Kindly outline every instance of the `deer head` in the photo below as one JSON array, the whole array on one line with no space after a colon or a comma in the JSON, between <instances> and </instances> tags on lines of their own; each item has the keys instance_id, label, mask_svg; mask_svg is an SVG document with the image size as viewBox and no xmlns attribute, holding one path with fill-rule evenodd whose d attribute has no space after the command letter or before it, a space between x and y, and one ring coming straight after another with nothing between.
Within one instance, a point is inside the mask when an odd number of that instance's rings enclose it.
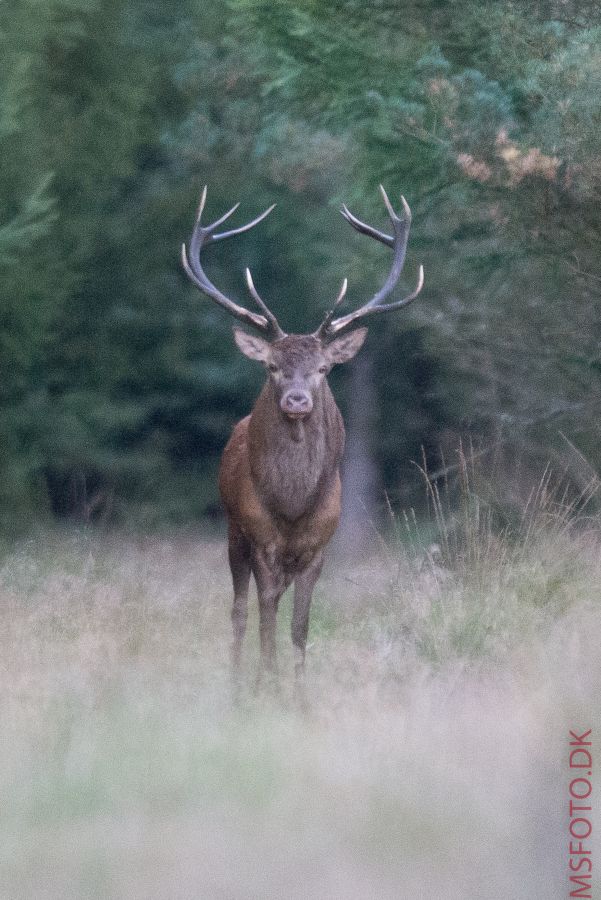
<instances>
[{"instance_id":1,"label":"deer head","mask_svg":"<svg viewBox=\"0 0 601 900\"><path fill-rule=\"evenodd\" d=\"M215 231L238 209L238 204L210 225L203 226L200 221L208 192L204 186L195 225L188 247L182 244L182 263L187 274L195 285L234 317L259 333L259 338L234 327L235 342L242 353L264 365L274 389L282 414L290 418L303 418L310 415L319 387L333 365L352 359L362 345L368 331L362 324L368 317L404 308L417 297L423 285L423 266L419 268L418 282L413 292L398 301L383 303L395 287L403 269L411 221L411 213L405 198L401 197L403 212L400 216L395 212L383 187L379 187L391 222L393 235L382 232L357 219L344 204L340 213L357 231L393 248L393 262L385 282L370 300L354 311L339 317L334 316L346 294L347 282L346 278L333 305L316 331L306 335L287 335L257 292L249 268L245 271L247 287L261 313L252 312L229 299L209 280L201 265L200 254L205 245L248 231L262 220L274 209L273 205L245 226L219 233Z\"/></svg>"},{"instance_id":2,"label":"deer head","mask_svg":"<svg viewBox=\"0 0 601 900\"><path fill-rule=\"evenodd\" d=\"M358 329L326 344L314 335L296 335L286 336L270 343L263 339L249 334L235 327L234 335L237 346L248 358L261 362L265 367L281 412L288 419L303 419L310 415L323 382L333 365L344 362L352 358L362 345L367 333L366 327Z\"/></svg>"}]
</instances>

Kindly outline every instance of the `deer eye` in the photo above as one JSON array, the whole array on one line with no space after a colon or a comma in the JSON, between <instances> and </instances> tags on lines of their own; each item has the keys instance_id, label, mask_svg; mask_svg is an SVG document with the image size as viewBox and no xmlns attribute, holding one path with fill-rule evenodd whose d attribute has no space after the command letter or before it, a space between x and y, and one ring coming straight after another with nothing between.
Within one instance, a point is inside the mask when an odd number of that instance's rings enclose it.
<instances>
[{"instance_id":1,"label":"deer eye","mask_svg":"<svg viewBox=\"0 0 601 900\"><path fill-rule=\"evenodd\" d=\"M277 372L279 367L273 362L269 362L268 367L269 371L273 372Z\"/></svg>"},{"instance_id":2,"label":"deer eye","mask_svg":"<svg viewBox=\"0 0 601 900\"><path fill-rule=\"evenodd\" d=\"M323 365L318 368L318 372L321 374L322 374L326 373L328 369L327 365Z\"/></svg>"}]
</instances>

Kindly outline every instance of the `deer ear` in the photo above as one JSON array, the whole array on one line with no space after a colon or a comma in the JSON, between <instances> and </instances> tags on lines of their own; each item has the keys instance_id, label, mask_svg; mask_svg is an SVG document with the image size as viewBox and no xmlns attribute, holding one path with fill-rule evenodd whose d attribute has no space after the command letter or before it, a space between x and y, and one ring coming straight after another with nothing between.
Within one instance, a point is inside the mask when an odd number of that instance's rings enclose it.
<instances>
[{"instance_id":1,"label":"deer ear","mask_svg":"<svg viewBox=\"0 0 601 900\"><path fill-rule=\"evenodd\" d=\"M235 342L241 352L249 358L262 362L266 362L270 353L270 346L268 342L257 336L251 335L236 327L233 328Z\"/></svg>"},{"instance_id":2,"label":"deer ear","mask_svg":"<svg viewBox=\"0 0 601 900\"><path fill-rule=\"evenodd\" d=\"M325 353L331 365L343 363L353 358L362 346L367 334L367 328L360 328L346 335L332 341L325 349Z\"/></svg>"}]
</instances>

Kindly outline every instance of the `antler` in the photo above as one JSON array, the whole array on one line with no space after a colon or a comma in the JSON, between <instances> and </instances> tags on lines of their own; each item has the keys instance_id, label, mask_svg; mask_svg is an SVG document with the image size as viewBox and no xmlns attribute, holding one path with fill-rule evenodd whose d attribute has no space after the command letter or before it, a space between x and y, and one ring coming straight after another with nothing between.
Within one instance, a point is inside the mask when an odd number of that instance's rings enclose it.
<instances>
[{"instance_id":1,"label":"antler","mask_svg":"<svg viewBox=\"0 0 601 900\"><path fill-rule=\"evenodd\" d=\"M249 268L245 272L248 289L256 304L262 311L262 315L250 311L234 302L226 296L209 280L202 267L199 254L205 245L248 231L265 218L274 208L274 204L249 223L238 228L215 234L215 229L225 222L237 209L240 204L236 203L230 210L210 225L202 226L201 219L207 196L206 184L202 193L195 224L188 247L183 243L181 256L183 266L190 280L204 293L224 308L234 317L264 334L271 339L284 338L285 334L280 327L275 316L268 308L255 289Z\"/></svg>"},{"instance_id":2,"label":"antler","mask_svg":"<svg viewBox=\"0 0 601 900\"><path fill-rule=\"evenodd\" d=\"M411 222L411 212L405 198L401 196L403 211L402 218L396 214L384 189L379 186L392 224L393 232L392 236L378 230L358 219L343 205L341 214L358 232L365 234L385 244L393 249L394 257L388 277L378 292L365 304L353 312L338 318L333 318L336 308L343 299L346 289L346 280L333 308L327 313L321 325L314 334L320 339L327 341L347 330L357 327L361 319L374 315L399 309L407 305L417 297L423 285L424 277L423 266L420 265L417 285L414 291L402 299L388 304L381 303L392 291L396 285L402 272Z\"/></svg>"}]
</instances>

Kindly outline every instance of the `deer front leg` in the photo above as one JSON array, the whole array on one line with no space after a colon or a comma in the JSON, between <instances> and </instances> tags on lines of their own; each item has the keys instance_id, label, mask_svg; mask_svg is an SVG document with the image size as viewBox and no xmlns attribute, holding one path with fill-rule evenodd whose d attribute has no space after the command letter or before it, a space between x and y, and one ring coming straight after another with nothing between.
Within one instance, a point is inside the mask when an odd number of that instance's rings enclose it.
<instances>
[{"instance_id":1,"label":"deer front leg","mask_svg":"<svg viewBox=\"0 0 601 900\"><path fill-rule=\"evenodd\" d=\"M259 622L261 659L258 679L259 683L264 670L277 677L276 617L279 601L285 589L285 580L282 565L275 548L271 547L256 549L253 554L252 561L252 567L257 585L259 609Z\"/></svg>"},{"instance_id":2,"label":"deer front leg","mask_svg":"<svg viewBox=\"0 0 601 900\"><path fill-rule=\"evenodd\" d=\"M303 678L305 663L305 653L309 622L309 616L313 590L321 572L324 557L323 551L319 550L307 567L295 577L295 585L291 631L292 640L295 650L295 672L297 681Z\"/></svg>"},{"instance_id":3,"label":"deer front leg","mask_svg":"<svg viewBox=\"0 0 601 900\"><path fill-rule=\"evenodd\" d=\"M231 615L233 631L232 659L232 668L234 679L238 680L241 659L242 645L246 630L249 582L251 570L250 561L250 544L238 527L231 521L228 528L228 551L234 591L234 597Z\"/></svg>"}]
</instances>

